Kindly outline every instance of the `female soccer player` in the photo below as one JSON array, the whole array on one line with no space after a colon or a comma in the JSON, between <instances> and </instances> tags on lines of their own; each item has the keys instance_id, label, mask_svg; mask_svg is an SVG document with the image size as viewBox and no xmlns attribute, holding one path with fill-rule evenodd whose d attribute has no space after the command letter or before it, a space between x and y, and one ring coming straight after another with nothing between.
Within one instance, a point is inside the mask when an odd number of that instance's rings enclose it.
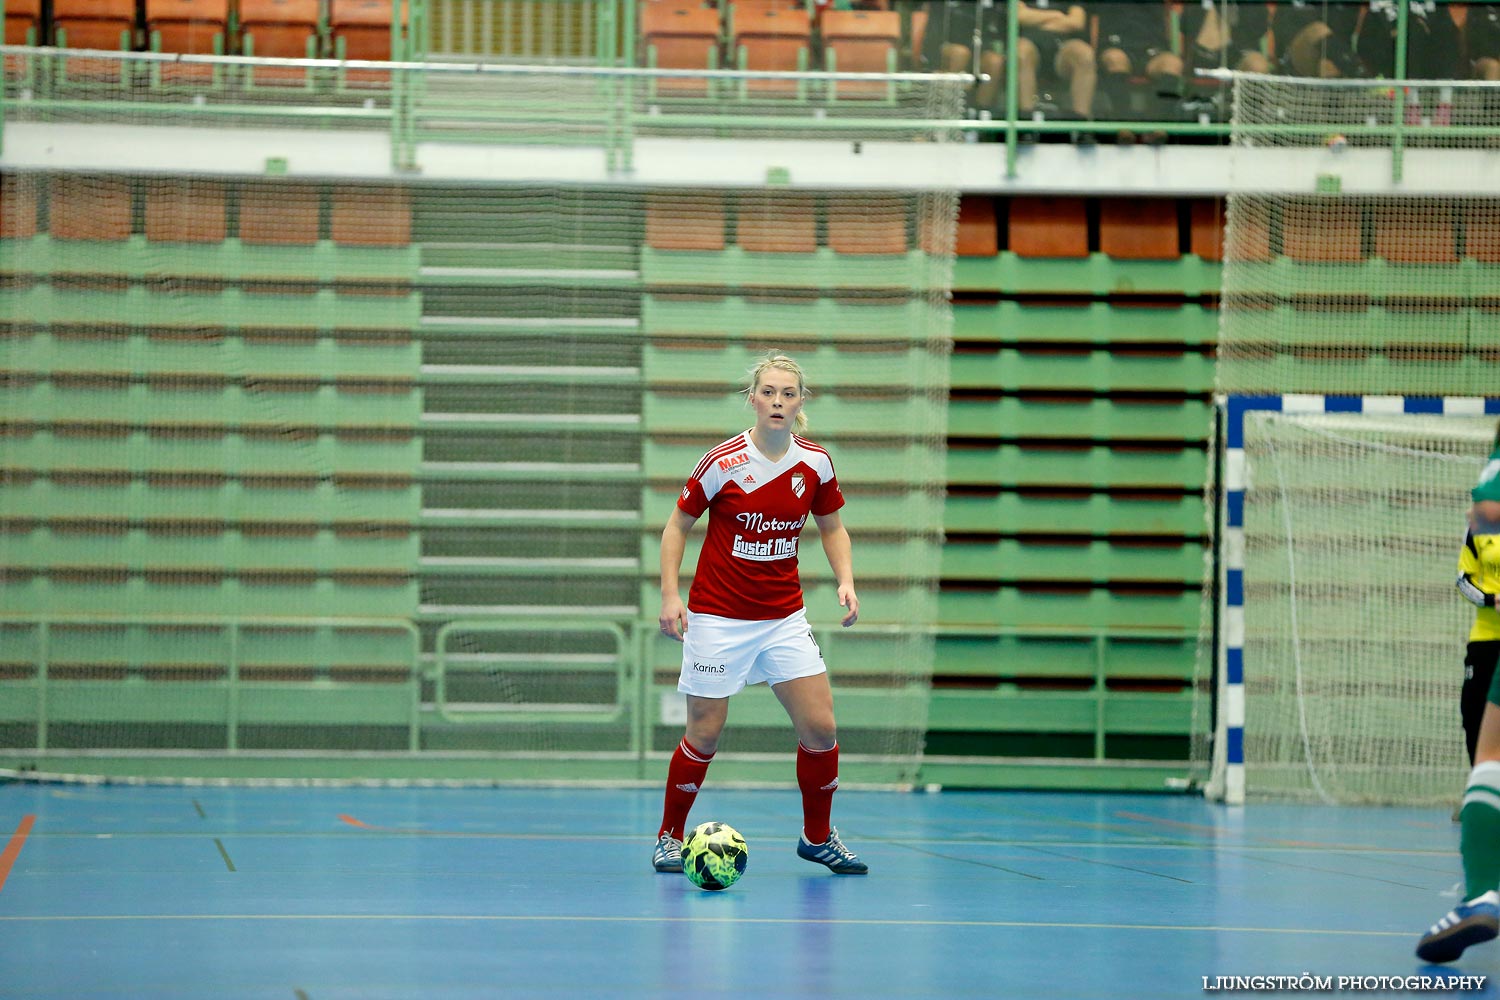
<instances>
[{"instance_id":1,"label":"female soccer player","mask_svg":"<svg viewBox=\"0 0 1500 1000\"><path fill-rule=\"evenodd\" d=\"M1461 850L1465 880L1464 901L1431 927L1415 951L1426 962L1448 962L1457 959L1468 946L1495 938L1500 932L1500 778L1500 677L1487 683L1487 702L1483 704L1477 734L1472 733L1471 682L1465 682L1463 716L1473 764L1461 807ZM1465 665L1476 676L1486 669L1493 677L1500 648L1500 614L1496 610L1496 595L1500 590L1500 426L1493 450L1471 495L1474 502L1469 515L1469 531L1460 554L1458 588L1477 608Z\"/></svg>"},{"instance_id":2,"label":"female soccer player","mask_svg":"<svg viewBox=\"0 0 1500 1000\"><path fill-rule=\"evenodd\" d=\"M688 725L668 768L663 815L652 862L658 872L682 872L681 850L686 820L716 750L727 716L729 698L748 684L767 682L791 718L798 740L796 772L805 814L797 855L840 874L865 874L869 868L843 844L830 822L831 799L838 783L838 749L832 695L824 664L805 615L797 561L799 536L809 514L817 521L824 552L835 575L844 628L854 625L858 615L849 536L838 513L844 502L828 452L797 434L806 428L804 375L794 359L772 353L752 367L746 392L755 416L755 426L708 451L692 472L662 533L660 631L685 645L678 689L686 695ZM685 609L680 595L679 573L689 529L706 510L710 521Z\"/></svg>"}]
</instances>

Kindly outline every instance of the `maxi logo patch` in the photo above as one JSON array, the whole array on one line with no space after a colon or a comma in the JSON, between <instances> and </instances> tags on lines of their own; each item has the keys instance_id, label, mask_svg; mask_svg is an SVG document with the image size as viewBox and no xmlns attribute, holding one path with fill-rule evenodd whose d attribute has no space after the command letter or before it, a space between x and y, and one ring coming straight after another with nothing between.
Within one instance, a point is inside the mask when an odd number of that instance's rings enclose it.
<instances>
[{"instance_id":1,"label":"maxi logo patch","mask_svg":"<svg viewBox=\"0 0 1500 1000\"><path fill-rule=\"evenodd\" d=\"M795 472L791 475L791 488L795 495L800 498L804 494L805 488L805 478L803 474Z\"/></svg>"}]
</instances>

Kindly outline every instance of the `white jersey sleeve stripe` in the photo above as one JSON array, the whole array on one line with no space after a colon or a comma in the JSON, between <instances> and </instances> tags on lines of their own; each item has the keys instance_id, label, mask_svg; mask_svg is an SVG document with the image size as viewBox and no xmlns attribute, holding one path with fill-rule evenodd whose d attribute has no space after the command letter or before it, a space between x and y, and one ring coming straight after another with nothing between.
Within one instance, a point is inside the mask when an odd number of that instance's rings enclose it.
<instances>
[{"instance_id":1,"label":"white jersey sleeve stripe","mask_svg":"<svg viewBox=\"0 0 1500 1000\"><path fill-rule=\"evenodd\" d=\"M746 446L743 433L709 450L694 470L690 478L700 480L714 461Z\"/></svg>"}]
</instances>

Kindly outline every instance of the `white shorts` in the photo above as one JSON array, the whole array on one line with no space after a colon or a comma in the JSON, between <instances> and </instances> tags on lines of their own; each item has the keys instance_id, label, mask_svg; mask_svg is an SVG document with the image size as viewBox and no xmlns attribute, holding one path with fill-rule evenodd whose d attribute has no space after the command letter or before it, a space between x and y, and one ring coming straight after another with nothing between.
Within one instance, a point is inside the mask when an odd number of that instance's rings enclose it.
<instances>
[{"instance_id":1,"label":"white shorts","mask_svg":"<svg viewBox=\"0 0 1500 1000\"><path fill-rule=\"evenodd\" d=\"M743 620L689 612L678 692L708 698L728 698L751 684L766 683L773 685L784 681L827 672L803 608L780 620Z\"/></svg>"}]
</instances>

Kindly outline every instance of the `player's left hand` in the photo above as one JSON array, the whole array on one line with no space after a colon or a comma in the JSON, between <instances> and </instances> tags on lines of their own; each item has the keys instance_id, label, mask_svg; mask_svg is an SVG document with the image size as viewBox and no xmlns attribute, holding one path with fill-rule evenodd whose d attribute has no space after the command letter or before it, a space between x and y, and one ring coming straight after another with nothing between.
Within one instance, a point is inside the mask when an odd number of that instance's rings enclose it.
<instances>
[{"instance_id":1,"label":"player's left hand","mask_svg":"<svg viewBox=\"0 0 1500 1000\"><path fill-rule=\"evenodd\" d=\"M859 601L852 585L843 585L838 588L838 594L840 606L846 608L847 612L841 622L843 627L848 628L855 624L858 618Z\"/></svg>"}]
</instances>

